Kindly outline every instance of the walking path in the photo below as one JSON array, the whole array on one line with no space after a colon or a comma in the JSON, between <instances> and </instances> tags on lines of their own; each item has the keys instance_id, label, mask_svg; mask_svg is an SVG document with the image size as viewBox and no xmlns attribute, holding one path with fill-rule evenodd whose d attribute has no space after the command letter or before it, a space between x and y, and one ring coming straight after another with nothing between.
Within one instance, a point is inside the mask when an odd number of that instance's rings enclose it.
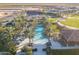
<instances>
[{"instance_id":1,"label":"walking path","mask_svg":"<svg viewBox=\"0 0 79 59\"><path fill-rule=\"evenodd\" d=\"M44 48L46 48L46 46L42 44L34 44L33 49L36 48L37 48L37 51L33 52L33 55L46 55L46 51L43 51Z\"/></svg>"},{"instance_id":2,"label":"walking path","mask_svg":"<svg viewBox=\"0 0 79 59\"><path fill-rule=\"evenodd\" d=\"M79 28L74 28L76 27L69 26L62 24L59 22L57 22L57 26L58 25L62 27L75 30L79 30Z\"/></svg>"}]
</instances>

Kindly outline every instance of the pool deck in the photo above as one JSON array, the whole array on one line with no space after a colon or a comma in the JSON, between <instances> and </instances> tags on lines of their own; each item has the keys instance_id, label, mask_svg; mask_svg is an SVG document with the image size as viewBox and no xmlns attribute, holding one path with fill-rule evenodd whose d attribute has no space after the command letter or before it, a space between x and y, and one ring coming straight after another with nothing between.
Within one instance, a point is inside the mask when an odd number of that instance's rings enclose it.
<instances>
[{"instance_id":1,"label":"pool deck","mask_svg":"<svg viewBox=\"0 0 79 59\"><path fill-rule=\"evenodd\" d=\"M43 51L43 49L46 48L46 45L45 45L48 41L48 39L44 38L43 39L37 40L33 40L33 49L37 48L37 51L35 51L34 50L33 55L46 55L46 51Z\"/></svg>"},{"instance_id":2,"label":"pool deck","mask_svg":"<svg viewBox=\"0 0 79 59\"><path fill-rule=\"evenodd\" d=\"M60 42L56 41L55 42L52 38L50 41L51 45L50 48L53 49L79 49L79 46L78 45L70 46L63 46Z\"/></svg>"},{"instance_id":3,"label":"pool deck","mask_svg":"<svg viewBox=\"0 0 79 59\"><path fill-rule=\"evenodd\" d=\"M46 48L46 46L42 44L34 44L33 49L36 48L37 48L37 51L33 52L33 55L46 55L46 52L42 50L45 48Z\"/></svg>"}]
</instances>

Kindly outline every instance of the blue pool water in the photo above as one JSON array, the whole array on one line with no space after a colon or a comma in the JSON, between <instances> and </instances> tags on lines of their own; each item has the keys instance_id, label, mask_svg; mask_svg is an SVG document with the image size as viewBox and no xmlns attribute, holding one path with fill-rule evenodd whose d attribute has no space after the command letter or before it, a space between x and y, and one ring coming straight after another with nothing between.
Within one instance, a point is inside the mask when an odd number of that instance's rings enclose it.
<instances>
[{"instance_id":1,"label":"blue pool water","mask_svg":"<svg viewBox=\"0 0 79 59\"><path fill-rule=\"evenodd\" d=\"M46 48L45 43L49 41L48 40L44 33L45 29L43 24L39 24L37 25L36 26L34 31L35 33L33 39L33 48L37 48L37 51L33 52L33 55L46 55L46 52L42 50L45 48Z\"/></svg>"},{"instance_id":2,"label":"blue pool water","mask_svg":"<svg viewBox=\"0 0 79 59\"><path fill-rule=\"evenodd\" d=\"M34 29L35 33L33 39L35 41L39 41L41 43L42 42L46 42L47 41L47 37L45 36L44 31L45 30L43 24L39 24L35 27L35 31Z\"/></svg>"}]
</instances>

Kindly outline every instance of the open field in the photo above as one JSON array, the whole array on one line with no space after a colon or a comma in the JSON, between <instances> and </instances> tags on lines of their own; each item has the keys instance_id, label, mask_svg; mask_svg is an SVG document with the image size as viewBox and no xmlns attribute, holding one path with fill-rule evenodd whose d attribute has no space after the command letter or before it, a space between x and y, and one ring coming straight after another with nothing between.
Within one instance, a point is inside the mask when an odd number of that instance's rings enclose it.
<instances>
[{"instance_id":1,"label":"open field","mask_svg":"<svg viewBox=\"0 0 79 59\"><path fill-rule=\"evenodd\" d=\"M63 21L61 21L62 24L73 27L79 28L79 16L72 16L74 17L69 17Z\"/></svg>"},{"instance_id":2,"label":"open field","mask_svg":"<svg viewBox=\"0 0 79 59\"><path fill-rule=\"evenodd\" d=\"M47 22L53 23L54 22L59 18L48 18Z\"/></svg>"},{"instance_id":3,"label":"open field","mask_svg":"<svg viewBox=\"0 0 79 59\"><path fill-rule=\"evenodd\" d=\"M52 3L54 4L50 3L51 4L47 3L43 4L45 3L0 3L0 8L7 8L18 7L31 6L56 6L54 5L63 6L68 6L66 7L73 6L78 6L79 4L77 3Z\"/></svg>"}]
</instances>

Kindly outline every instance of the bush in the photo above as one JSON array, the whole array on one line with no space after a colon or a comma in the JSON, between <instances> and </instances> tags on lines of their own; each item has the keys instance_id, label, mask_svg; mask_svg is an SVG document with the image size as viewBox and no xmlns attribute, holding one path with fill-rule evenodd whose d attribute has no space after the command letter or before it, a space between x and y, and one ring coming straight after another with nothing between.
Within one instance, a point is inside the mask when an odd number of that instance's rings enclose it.
<instances>
[{"instance_id":1,"label":"bush","mask_svg":"<svg viewBox=\"0 0 79 59\"><path fill-rule=\"evenodd\" d=\"M32 48L25 48L21 51L26 52L27 55L32 55Z\"/></svg>"},{"instance_id":2,"label":"bush","mask_svg":"<svg viewBox=\"0 0 79 59\"><path fill-rule=\"evenodd\" d=\"M27 53L28 55L32 55L32 48L27 48Z\"/></svg>"}]
</instances>

